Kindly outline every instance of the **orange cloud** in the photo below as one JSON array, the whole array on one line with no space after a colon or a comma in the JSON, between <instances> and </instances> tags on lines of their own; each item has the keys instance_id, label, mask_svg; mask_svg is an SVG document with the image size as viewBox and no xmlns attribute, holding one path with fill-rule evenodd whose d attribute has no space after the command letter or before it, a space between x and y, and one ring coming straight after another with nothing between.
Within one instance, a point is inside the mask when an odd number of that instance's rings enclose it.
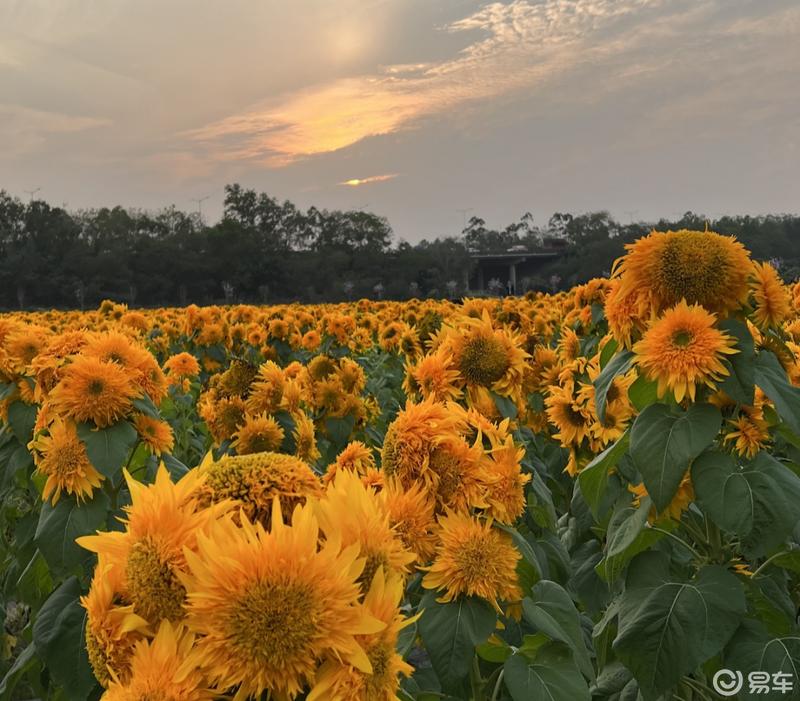
<instances>
[{"instance_id":1,"label":"orange cloud","mask_svg":"<svg viewBox=\"0 0 800 701\"><path fill-rule=\"evenodd\" d=\"M372 183L388 181L397 177L397 174L384 174L382 175L377 175L364 178L354 178L338 183L341 185L355 187Z\"/></svg>"}]
</instances>

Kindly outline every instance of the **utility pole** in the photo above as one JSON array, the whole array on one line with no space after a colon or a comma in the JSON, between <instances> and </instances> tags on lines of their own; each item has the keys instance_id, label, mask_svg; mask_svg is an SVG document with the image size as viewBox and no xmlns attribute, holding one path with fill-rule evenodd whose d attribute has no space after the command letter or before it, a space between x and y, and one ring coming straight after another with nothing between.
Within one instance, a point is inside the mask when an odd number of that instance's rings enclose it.
<instances>
[{"instance_id":1,"label":"utility pole","mask_svg":"<svg viewBox=\"0 0 800 701\"><path fill-rule=\"evenodd\" d=\"M198 211L198 218L202 224L202 203L206 200L210 198L210 195L207 195L199 198L191 198L191 201L197 203Z\"/></svg>"},{"instance_id":2,"label":"utility pole","mask_svg":"<svg viewBox=\"0 0 800 701\"><path fill-rule=\"evenodd\" d=\"M638 210L627 210L623 212L629 217L629 223L633 224L633 219L634 215L638 215Z\"/></svg>"},{"instance_id":3,"label":"utility pole","mask_svg":"<svg viewBox=\"0 0 800 701\"><path fill-rule=\"evenodd\" d=\"M41 190L41 187L37 187L36 189L32 190L24 190L29 196L29 201L32 202L33 198L34 195Z\"/></svg>"}]
</instances>

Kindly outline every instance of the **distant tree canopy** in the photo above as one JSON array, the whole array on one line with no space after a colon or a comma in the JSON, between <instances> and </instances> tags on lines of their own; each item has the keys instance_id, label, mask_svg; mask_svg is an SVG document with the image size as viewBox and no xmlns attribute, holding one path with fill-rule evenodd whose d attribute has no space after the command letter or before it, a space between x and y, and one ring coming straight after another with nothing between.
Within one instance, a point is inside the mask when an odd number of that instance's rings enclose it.
<instances>
[{"instance_id":1,"label":"distant tree canopy","mask_svg":"<svg viewBox=\"0 0 800 701\"><path fill-rule=\"evenodd\" d=\"M535 225L529 213L500 231L488 228L484 220L473 216L460 236L421 241L415 244L395 242L387 219L365 211L300 210L293 204L234 184L226 187L223 218L215 225L207 227L197 215L170 208L154 213L118 207L70 212L37 199L27 204L0 190L0 308L89 307L108 297L137 306L240 301L255 302L334 301L365 296L394 298L464 294L471 253L505 251L516 246L532 249L551 246L557 238L564 253L542 272L541 286L556 279L562 288L608 273L615 259L624 252L624 245L652 229L706 228L707 218L688 212L678 221L620 224L605 211L579 215L556 213L543 228ZM758 259L775 259L786 280L800 276L800 217L786 215L725 217L708 223L712 230L737 236Z\"/></svg>"}]
</instances>

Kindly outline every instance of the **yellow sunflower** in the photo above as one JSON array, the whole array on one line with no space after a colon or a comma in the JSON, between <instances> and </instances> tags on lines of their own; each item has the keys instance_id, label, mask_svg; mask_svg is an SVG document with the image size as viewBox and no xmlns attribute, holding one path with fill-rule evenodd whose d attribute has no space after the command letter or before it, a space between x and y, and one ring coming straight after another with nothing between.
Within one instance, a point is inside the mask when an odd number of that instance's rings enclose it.
<instances>
[{"instance_id":1,"label":"yellow sunflower","mask_svg":"<svg viewBox=\"0 0 800 701\"><path fill-rule=\"evenodd\" d=\"M694 501L695 496L693 486L689 472L687 472L680 484L676 493L673 497L670 503L664 511L660 513L657 512L655 506L652 506L648 515L648 521L651 523L655 522L659 517L667 516L674 520L680 520L682 513L687 510L690 503ZM635 495L634 504L638 509L642 499L649 495L643 483L636 485L629 485L628 489Z\"/></svg>"},{"instance_id":2,"label":"yellow sunflower","mask_svg":"<svg viewBox=\"0 0 800 701\"><path fill-rule=\"evenodd\" d=\"M210 701L218 695L207 688L203 672L199 665L199 655L194 646L196 636L187 632L183 624L173 625L168 621L163 621L152 640L141 640L136 643L130 659L130 674L128 679L113 678L103 696L103 701L134 701L162 699L173 701Z\"/></svg>"},{"instance_id":3,"label":"yellow sunflower","mask_svg":"<svg viewBox=\"0 0 800 701\"><path fill-rule=\"evenodd\" d=\"M384 510L388 515L390 525L408 550L416 554L418 563L424 563L430 561L434 554L438 538L436 533L437 525L434 513L435 503L422 484L414 484L409 489L404 488L394 480L389 480L379 494Z\"/></svg>"},{"instance_id":4,"label":"yellow sunflower","mask_svg":"<svg viewBox=\"0 0 800 701\"><path fill-rule=\"evenodd\" d=\"M101 485L103 477L94 467L88 458L84 444L79 440L74 422L56 418L47 431L48 435L39 434L30 444L38 472L46 477L42 495L43 500L50 499L53 505L57 502L62 492L75 495L79 501L91 497L94 489Z\"/></svg>"},{"instance_id":5,"label":"yellow sunflower","mask_svg":"<svg viewBox=\"0 0 800 701\"><path fill-rule=\"evenodd\" d=\"M499 601L516 602L522 598L522 592L517 579L516 566L521 556L513 544L509 535L493 528L490 520L485 520L458 513L450 513L440 519L440 542L432 565L423 569L428 571L423 580L423 587L440 591L439 602L449 602L461 596L478 596L489 602L500 612Z\"/></svg>"},{"instance_id":6,"label":"yellow sunflower","mask_svg":"<svg viewBox=\"0 0 800 701\"><path fill-rule=\"evenodd\" d=\"M153 454L159 456L164 452L169 453L172 451L174 444L174 438L171 426L165 421L140 413L135 416L134 424L140 438Z\"/></svg>"},{"instance_id":7,"label":"yellow sunflower","mask_svg":"<svg viewBox=\"0 0 800 701\"><path fill-rule=\"evenodd\" d=\"M783 283L774 267L766 262L761 263L755 262L753 266L753 278L751 284L751 292L754 302L753 317L759 328L776 327L791 314L791 297L788 289Z\"/></svg>"},{"instance_id":8,"label":"yellow sunflower","mask_svg":"<svg viewBox=\"0 0 800 701\"><path fill-rule=\"evenodd\" d=\"M56 412L77 422L92 421L98 428L106 427L125 417L131 411L133 399L141 395L141 391L135 384L127 370L113 361L105 361L92 357L78 356L75 360L64 368L61 379L50 394L50 401Z\"/></svg>"},{"instance_id":9,"label":"yellow sunflower","mask_svg":"<svg viewBox=\"0 0 800 701\"><path fill-rule=\"evenodd\" d=\"M265 414L258 415L246 415L243 423L235 434L232 446L239 455L244 455L279 450L284 439L284 430L274 418Z\"/></svg>"},{"instance_id":10,"label":"yellow sunflower","mask_svg":"<svg viewBox=\"0 0 800 701\"><path fill-rule=\"evenodd\" d=\"M244 517L239 526L227 517L214 524L209 535L198 537L198 554L188 552L189 574L182 578L188 594L188 625L199 637L196 644L202 665L213 685L222 692L239 686L234 699L242 701L268 690L278 701L292 699L313 683L319 662L331 656L371 674L372 664L355 636L375 634L386 628L386 624L369 614L358 602L361 590L358 581L365 563L358 555L358 545L343 549L338 538L329 538L320 546L319 526L310 506L295 508L290 525L284 524L277 499L272 512L271 530L267 533L259 522L253 525Z\"/></svg>"},{"instance_id":11,"label":"yellow sunflower","mask_svg":"<svg viewBox=\"0 0 800 701\"><path fill-rule=\"evenodd\" d=\"M715 390L715 383L729 373L722 362L725 356L739 352L733 347L736 340L715 327L716 317L700 305L688 305L685 300L681 302L652 323L641 340L634 345L635 363L652 379L658 382L658 396L663 397L667 391L673 392L676 400L680 402L686 395L694 402L697 386L706 385Z\"/></svg>"},{"instance_id":12,"label":"yellow sunflower","mask_svg":"<svg viewBox=\"0 0 800 701\"><path fill-rule=\"evenodd\" d=\"M751 268L749 253L736 239L711 232L682 230L663 232L653 232L631 244L626 244L627 254L615 263L614 276L621 280L616 294L623 299L639 291L645 295L653 312L658 313L676 305L684 299L690 304L698 304L713 312L723 314L739 308L746 302L748 289L747 283Z\"/></svg>"}]
</instances>

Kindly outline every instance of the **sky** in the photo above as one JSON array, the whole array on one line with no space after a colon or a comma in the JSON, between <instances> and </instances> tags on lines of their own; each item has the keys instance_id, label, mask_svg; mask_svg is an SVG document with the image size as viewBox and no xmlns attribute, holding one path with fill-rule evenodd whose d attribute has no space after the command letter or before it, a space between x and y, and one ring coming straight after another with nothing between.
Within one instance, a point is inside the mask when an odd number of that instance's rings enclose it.
<instances>
[{"instance_id":1,"label":"sky","mask_svg":"<svg viewBox=\"0 0 800 701\"><path fill-rule=\"evenodd\" d=\"M212 222L222 214L224 184L236 182L305 208L366 209L387 217L398 239L410 241L457 234L468 217L479 216L499 228L528 212L543 226L553 212L609 211L623 221L672 217L689 210L710 215L798 212L800 194L800 3L795 0L515 0L489 3L465 0L0 0L0 188L24 199L34 196L75 209L117 205L154 210L171 205L192 211L201 197L204 218Z\"/></svg>"}]
</instances>

